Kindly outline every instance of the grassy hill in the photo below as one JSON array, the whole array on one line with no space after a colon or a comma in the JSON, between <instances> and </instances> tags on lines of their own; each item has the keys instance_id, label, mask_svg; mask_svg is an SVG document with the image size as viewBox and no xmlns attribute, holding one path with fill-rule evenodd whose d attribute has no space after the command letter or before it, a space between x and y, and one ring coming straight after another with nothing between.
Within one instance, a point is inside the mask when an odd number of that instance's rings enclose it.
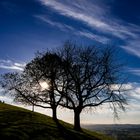
<instances>
[{"instance_id":1,"label":"grassy hill","mask_svg":"<svg viewBox=\"0 0 140 140\"><path fill-rule=\"evenodd\" d=\"M79 132L72 130L73 126L69 124L62 121L59 121L59 123L54 122L51 117L49 117L45 115L27 110L22 108L2 103L0 103L0 139L3 140L50 140L97 140L112 140L112 139L102 134L90 131L83 129L83 132Z\"/></svg>"}]
</instances>

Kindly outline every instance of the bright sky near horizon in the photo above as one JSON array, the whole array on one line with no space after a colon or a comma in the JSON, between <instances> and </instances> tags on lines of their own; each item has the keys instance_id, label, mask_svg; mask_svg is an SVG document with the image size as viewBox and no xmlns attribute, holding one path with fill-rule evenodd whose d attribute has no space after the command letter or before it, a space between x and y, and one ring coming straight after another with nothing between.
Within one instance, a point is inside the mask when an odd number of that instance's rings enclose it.
<instances>
[{"instance_id":1,"label":"bright sky near horizon","mask_svg":"<svg viewBox=\"0 0 140 140\"><path fill-rule=\"evenodd\" d=\"M89 45L93 45L102 46L110 44L115 47L119 50L119 58L121 62L125 62L125 67L123 73L125 73L127 78L127 83L125 83L129 89L128 96L128 101L129 105L125 113L121 113L119 121L116 121L116 123L140 123L140 0L0 0L0 74L2 74L11 71L22 71L25 65L33 58L36 51L42 51L48 48L58 48L62 45L64 41L69 40L73 40L80 44ZM114 123L113 117L111 111L108 111L107 107L92 112L84 112L81 118L82 123L92 123L96 124L107 123ZM58 114L60 119L63 119L69 122L73 122L72 116L72 112L66 111L59 109ZM2 89L0 89L0 100L4 100L9 103L11 103L11 99L8 97L3 97L2 93ZM44 112L44 111L38 108L37 110ZM45 111L46 114L51 112Z\"/></svg>"}]
</instances>

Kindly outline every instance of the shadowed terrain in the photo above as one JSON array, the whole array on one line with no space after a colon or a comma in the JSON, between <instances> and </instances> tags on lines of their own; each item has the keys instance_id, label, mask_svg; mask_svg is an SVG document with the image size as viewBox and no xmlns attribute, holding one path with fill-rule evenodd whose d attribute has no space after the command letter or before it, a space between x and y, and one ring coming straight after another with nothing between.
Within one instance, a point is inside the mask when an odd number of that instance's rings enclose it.
<instances>
[{"instance_id":1,"label":"shadowed terrain","mask_svg":"<svg viewBox=\"0 0 140 140\"><path fill-rule=\"evenodd\" d=\"M107 125L83 125L84 128L94 131L100 132L113 137L117 139L118 140L140 140L140 124L111 124L113 125L109 124L111 125L107 124L109 125L105 124Z\"/></svg>"},{"instance_id":2,"label":"shadowed terrain","mask_svg":"<svg viewBox=\"0 0 140 140\"><path fill-rule=\"evenodd\" d=\"M66 123L62 121L56 122L53 121L52 118L42 114L34 112L18 107L2 103L0 103L0 139L4 139L11 140L11 139L16 140L70 140L74 139L79 140L111 140L111 138L99 133L83 129L83 132L78 132L73 130L73 126L70 124Z\"/></svg>"}]
</instances>

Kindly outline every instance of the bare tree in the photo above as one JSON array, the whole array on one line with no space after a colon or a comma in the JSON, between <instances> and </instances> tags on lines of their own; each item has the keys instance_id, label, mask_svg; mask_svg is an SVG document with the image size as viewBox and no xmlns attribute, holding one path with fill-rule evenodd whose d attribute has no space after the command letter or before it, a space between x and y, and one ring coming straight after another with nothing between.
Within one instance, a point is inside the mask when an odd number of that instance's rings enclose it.
<instances>
[{"instance_id":1,"label":"bare tree","mask_svg":"<svg viewBox=\"0 0 140 140\"><path fill-rule=\"evenodd\" d=\"M33 90L37 92L35 95L38 95L36 99L38 100L36 101L41 103L39 104L48 104L52 110L52 115L54 120L57 120L57 113L56 113L58 105L62 98L62 95L58 93L55 89L55 86L57 82L58 84L60 80L59 78L61 70L61 64L60 66L61 60L55 53L47 52L43 54L42 53L38 53L38 54L31 62L27 64L24 70L25 75L31 79L30 85L31 85Z\"/></svg>"},{"instance_id":2,"label":"bare tree","mask_svg":"<svg viewBox=\"0 0 140 140\"><path fill-rule=\"evenodd\" d=\"M38 53L38 54L31 62L27 64L24 70L21 74L8 74L3 76L2 85L7 89L16 91L14 93L15 99L22 102L45 108L52 108L52 115L54 120L57 120L57 107L60 105L74 111L74 129L79 131L81 130L80 121L80 115L83 110L89 108L95 108L100 106L104 104L104 103L108 103L113 110L116 117L119 109L125 110L125 107L126 101L123 95L123 85L121 82L120 69L120 65L116 61L114 55L115 54L111 48L105 48L103 49L92 46L90 47L86 47L78 46L68 41L59 51L42 53ZM42 83L46 83L49 87L41 87Z\"/></svg>"},{"instance_id":3,"label":"bare tree","mask_svg":"<svg viewBox=\"0 0 140 140\"><path fill-rule=\"evenodd\" d=\"M77 45L70 43L72 42L67 42L64 46L60 51L60 55L63 61L63 67L64 71L65 71L63 76L65 80L65 84L63 84L63 89L65 89L60 91L60 90L56 88L61 94L64 94L65 98L62 100L64 101L59 104L65 107L74 111L74 129L77 130L81 130L80 123L80 115L83 110L84 109L88 108L97 107L105 103L109 103L111 107L114 111L115 115L117 115L117 110L118 108L124 110L124 105L126 102L125 98L123 96L122 92L123 90L119 73L120 67L120 65L115 62L113 50L110 48L100 49L96 47L78 47Z\"/></svg>"},{"instance_id":4,"label":"bare tree","mask_svg":"<svg viewBox=\"0 0 140 140\"><path fill-rule=\"evenodd\" d=\"M2 75L1 80L1 84L4 89L6 89L6 93L8 91L13 91L9 94L14 96L14 100L18 102L20 102L24 104L32 105L34 111L34 106L38 106L44 108L51 108L52 110L52 115L54 120L57 120L57 115L56 111L60 101L61 101L62 97L62 95L57 92L54 88L54 83L59 83L59 74L61 69L60 68L60 62L61 62L58 56L54 53L53 53L48 52L44 54L38 53L36 57L29 63L25 67L23 72L19 73L9 73Z\"/></svg>"}]
</instances>

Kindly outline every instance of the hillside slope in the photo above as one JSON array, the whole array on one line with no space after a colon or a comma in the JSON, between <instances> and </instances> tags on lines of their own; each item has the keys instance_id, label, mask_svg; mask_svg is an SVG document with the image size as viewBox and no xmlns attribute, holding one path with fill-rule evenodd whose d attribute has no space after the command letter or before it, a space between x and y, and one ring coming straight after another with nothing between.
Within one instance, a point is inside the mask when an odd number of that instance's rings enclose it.
<instances>
[{"instance_id":1,"label":"hillside slope","mask_svg":"<svg viewBox=\"0 0 140 140\"><path fill-rule=\"evenodd\" d=\"M27 110L22 108L13 106L11 105L0 103L0 139L3 140L7 139L8 140L75 140L73 139L80 140L111 140L111 138L107 137L107 136L90 131L86 130L83 130L83 132L77 132L72 129L74 127L73 126L69 124L62 121L59 121L59 123L54 122L51 117L49 117L45 115Z\"/></svg>"}]
</instances>

